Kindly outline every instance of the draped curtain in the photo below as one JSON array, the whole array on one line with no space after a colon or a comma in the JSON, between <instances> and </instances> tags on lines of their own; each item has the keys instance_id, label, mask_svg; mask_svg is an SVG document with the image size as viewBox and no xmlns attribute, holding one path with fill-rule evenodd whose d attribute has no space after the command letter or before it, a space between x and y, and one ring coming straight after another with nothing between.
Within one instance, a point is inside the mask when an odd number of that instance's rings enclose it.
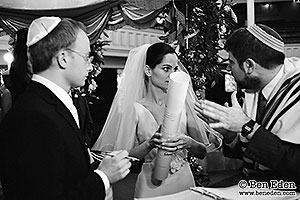
<instances>
[{"instance_id":1,"label":"draped curtain","mask_svg":"<svg viewBox=\"0 0 300 200\"><path fill-rule=\"evenodd\" d=\"M13 38L18 29L27 28L32 20L41 16L51 16L68 17L83 22L87 28L88 35L92 43L97 40L104 29L109 29L113 30L121 27L125 25L129 25L138 29L147 28L154 26L156 22L156 18L162 10L171 0L103 0L99 2L90 3L84 6L68 8L59 8L51 9L45 8L41 9L25 8L13 8L0 3L0 27Z\"/></svg>"}]
</instances>

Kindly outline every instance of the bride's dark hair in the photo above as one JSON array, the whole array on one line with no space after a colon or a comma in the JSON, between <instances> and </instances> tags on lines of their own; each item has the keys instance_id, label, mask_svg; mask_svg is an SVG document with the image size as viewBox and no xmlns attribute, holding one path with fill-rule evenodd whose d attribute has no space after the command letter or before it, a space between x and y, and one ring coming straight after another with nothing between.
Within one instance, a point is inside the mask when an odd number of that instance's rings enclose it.
<instances>
[{"instance_id":1,"label":"bride's dark hair","mask_svg":"<svg viewBox=\"0 0 300 200\"><path fill-rule=\"evenodd\" d=\"M171 46L167 44L162 42L157 42L159 43L155 43L148 48L146 55L146 65L148 65L151 69L155 68L156 65L162 62L163 58L166 54L173 53L175 53L175 51Z\"/></svg>"}]
</instances>

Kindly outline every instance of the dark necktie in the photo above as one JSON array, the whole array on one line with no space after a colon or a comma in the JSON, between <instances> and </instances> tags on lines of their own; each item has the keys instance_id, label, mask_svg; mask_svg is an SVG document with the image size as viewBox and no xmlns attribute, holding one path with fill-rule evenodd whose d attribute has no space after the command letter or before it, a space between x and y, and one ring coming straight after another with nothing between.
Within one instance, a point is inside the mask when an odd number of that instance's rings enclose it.
<instances>
[{"instance_id":1,"label":"dark necktie","mask_svg":"<svg viewBox=\"0 0 300 200\"><path fill-rule=\"evenodd\" d=\"M256 117L256 121L260 124L261 124L264 114L266 105L267 104L267 100L264 96L261 90L258 95L257 111Z\"/></svg>"},{"instance_id":2,"label":"dark necktie","mask_svg":"<svg viewBox=\"0 0 300 200\"><path fill-rule=\"evenodd\" d=\"M261 91L259 91L258 96L257 108L256 117L256 122L259 124L261 124L265 111L265 109L267 102L266 98L264 96ZM258 164L258 163L251 160L243 156L243 173L247 175L248 176L251 174L256 173L256 171L259 165ZM241 142L242 146L242 147L246 149L248 145L248 141L246 142Z\"/></svg>"},{"instance_id":3,"label":"dark necktie","mask_svg":"<svg viewBox=\"0 0 300 200\"><path fill-rule=\"evenodd\" d=\"M241 107L242 107L244 103L245 93L243 91L239 90L238 90L236 95L237 99L238 102Z\"/></svg>"}]
</instances>

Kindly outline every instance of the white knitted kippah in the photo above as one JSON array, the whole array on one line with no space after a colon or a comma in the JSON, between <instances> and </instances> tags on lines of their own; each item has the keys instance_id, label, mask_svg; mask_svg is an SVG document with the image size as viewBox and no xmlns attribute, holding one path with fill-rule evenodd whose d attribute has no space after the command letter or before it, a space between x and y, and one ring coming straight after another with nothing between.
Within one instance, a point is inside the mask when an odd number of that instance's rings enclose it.
<instances>
[{"instance_id":1,"label":"white knitted kippah","mask_svg":"<svg viewBox=\"0 0 300 200\"><path fill-rule=\"evenodd\" d=\"M27 47L28 47L36 43L42 39L47 35L58 25L61 20L59 17L41 17L32 21L32 22L29 27L28 31L27 40L27 44L26 42Z\"/></svg>"},{"instance_id":2,"label":"white knitted kippah","mask_svg":"<svg viewBox=\"0 0 300 200\"><path fill-rule=\"evenodd\" d=\"M255 24L252 25L247 28L247 29L253 36L262 42L266 45L273 49L278 51L284 53L284 45L283 41L280 40L269 34L265 31Z\"/></svg>"}]
</instances>

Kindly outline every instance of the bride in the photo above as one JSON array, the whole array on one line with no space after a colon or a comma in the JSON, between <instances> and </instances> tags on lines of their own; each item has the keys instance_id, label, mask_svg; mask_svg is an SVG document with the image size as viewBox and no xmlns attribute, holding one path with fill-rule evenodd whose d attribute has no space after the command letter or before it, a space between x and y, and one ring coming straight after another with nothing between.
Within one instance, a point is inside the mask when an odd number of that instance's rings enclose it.
<instances>
[{"instance_id":1,"label":"bride","mask_svg":"<svg viewBox=\"0 0 300 200\"><path fill-rule=\"evenodd\" d=\"M194 180L187 158L187 150L202 160L205 157L207 152L217 148L221 145L221 140L217 133L211 129L204 121L197 117L193 109L194 108L195 96L190 85L186 100L186 104L182 112L180 123L176 136L168 140L163 139L162 135L159 130L163 120L168 84L170 79L169 75L175 71L185 69L180 64L174 49L165 43L160 42L152 45L147 44L136 48L130 51L124 70L124 74L118 90L115 97L109 114L107 120L101 133L93 148L95 150L111 151L124 149L128 150L130 155L144 160L141 172L138 176L135 189L135 197L139 198L152 197L176 193L187 189L195 185ZM151 178L152 172L155 162L157 152L159 148L163 149L172 155L168 177L161 182L157 183ZM210 143L210 140L214 140L214 144Z\"/></svg>"}]
</instances>

